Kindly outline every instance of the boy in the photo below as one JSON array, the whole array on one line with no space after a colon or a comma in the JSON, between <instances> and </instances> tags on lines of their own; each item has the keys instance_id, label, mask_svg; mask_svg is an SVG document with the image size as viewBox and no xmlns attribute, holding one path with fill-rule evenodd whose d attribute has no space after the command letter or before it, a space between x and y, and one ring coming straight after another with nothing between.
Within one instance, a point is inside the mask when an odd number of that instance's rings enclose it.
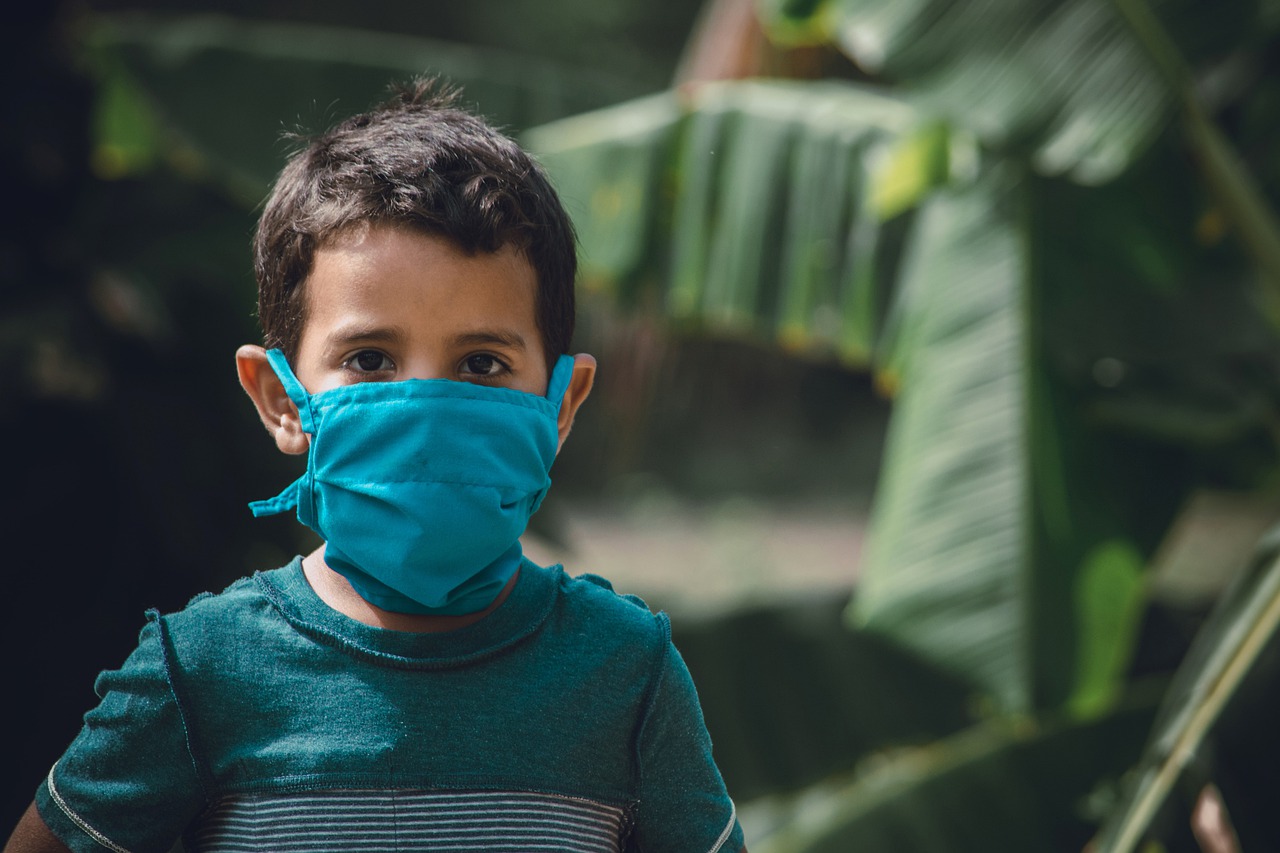
<instances>
[{"instance_id":1,"label":"boy","mask_svg":"<svg viewBox=\"0 0 1280 853\"><path fill-rule=\"evenodd\" d=\"M292 510L325 541L314 553L194 599L176 614L149 613L138 647L120 670L102 672L95 687L102 701L40 787L5 850L168 850L181 839L186 850L604 850L737 851L743 836L716 766L692 683L670 639L668 621L590 575L574 578L523 560L518 539L550 483L549 469L593 383L595 360L566 354L573 331L574 234L554 191L524 151L425 83L417 83L380 108L343 122L290 159L266 203L253 244L265 348L245 345L236 354L240 380L281 452L307 456L307 472L277 498L252 504L256 515Z\"/></svg>"}]
</instances>

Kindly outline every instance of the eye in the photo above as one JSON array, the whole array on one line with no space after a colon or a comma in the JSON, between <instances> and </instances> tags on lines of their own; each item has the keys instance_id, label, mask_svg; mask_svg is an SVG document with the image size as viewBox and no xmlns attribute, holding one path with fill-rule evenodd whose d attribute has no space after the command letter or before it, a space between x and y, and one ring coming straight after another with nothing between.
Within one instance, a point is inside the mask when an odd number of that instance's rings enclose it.
<instances>
[{"instance_id":1,"label":"eye","mask_svg":"<svg viewBox=\"0 0 1280 853\"><path fill-rule=\"evenodd\" d=\"M394 370L395 365L385 354L375 350L363 350L354 354L343 363L345 369L358 373L365 373L384 372Z\"/></svg>"},{"instance_id":2,"label":"eye","mask_svg":"<svg viewBox=\"0 0 1280 853\"><path fill-rule=\"evenodd\" d=\"M465 358L461 367L461 374L486 378L498 377L509 370L508 366L495 356L485 353L476 353Z\"/></svg>"}]
</instances>

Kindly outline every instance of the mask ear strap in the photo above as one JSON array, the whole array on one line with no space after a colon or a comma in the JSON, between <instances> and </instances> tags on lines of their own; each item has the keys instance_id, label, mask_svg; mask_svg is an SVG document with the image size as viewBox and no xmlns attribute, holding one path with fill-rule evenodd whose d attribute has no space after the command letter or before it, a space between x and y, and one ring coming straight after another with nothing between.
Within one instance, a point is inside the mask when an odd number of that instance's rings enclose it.
<instances>
[{"instance_id":1,"label":"mask ear strap","mask_svg":"<svg viewBox=\"0 0 1280 853\"><path fill-rule=\"evenodd\" d=\"M558 357L549 382L546 399L559 407L571 381L574 370L574 359L572 355L563 354Z\"/></svg>"},{"instance_id":2,"label":"mask ear strap","mask_svg":"<svg viewBox=\"0 0 1280 853\"><path fill-rule=\"evenodd\" d=\"M271 499L251 502L249 506L254 517L260 517L282 513L297 508L299 501L299 490L307 476L305 473L302 477L292 483L279 495Z\"/></svg>"},{"instance_id":3,"label":"mask ear strap","mask_svg":"<svg viewBox=\"0 0 1280 853\"><path fill-rule=\"evenodd\" d=\"M300 425L303 431L310 434L314 434L314 417L311 407L310 396L294 374L282 351L278 349L272 349L266 352L269 363L280 380L288 396L294 403L299 411Z\"/></svg>"}]
</instances>

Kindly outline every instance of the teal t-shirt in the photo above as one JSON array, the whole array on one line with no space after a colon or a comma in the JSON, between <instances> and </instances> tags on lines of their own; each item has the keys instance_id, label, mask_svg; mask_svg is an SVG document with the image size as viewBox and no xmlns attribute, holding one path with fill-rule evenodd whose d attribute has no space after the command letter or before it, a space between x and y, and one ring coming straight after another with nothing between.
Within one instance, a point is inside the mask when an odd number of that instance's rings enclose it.
<instances>
[{"instance_id":1,"label":"teal t-shirt","mask_svg":"<svg viewBox=\"0 0 1280 853\"><path fill-rule=\"evenodd\" d=\"M692 680L671 640L668 619L590 575L576 578L525 561L511 595L495 612L471 626L441 634L397 632L364 625L331 609L316 596L303 575L300 561L238 581L218 595L202 594L174 615L149 614L137 648L120 669L101 673L95 686L101 700L36 794L41 817L71 850L168 851L180 837L187 850L530 850L738 851L744 840L715 762Z\"/></svg>"}]
</instances>

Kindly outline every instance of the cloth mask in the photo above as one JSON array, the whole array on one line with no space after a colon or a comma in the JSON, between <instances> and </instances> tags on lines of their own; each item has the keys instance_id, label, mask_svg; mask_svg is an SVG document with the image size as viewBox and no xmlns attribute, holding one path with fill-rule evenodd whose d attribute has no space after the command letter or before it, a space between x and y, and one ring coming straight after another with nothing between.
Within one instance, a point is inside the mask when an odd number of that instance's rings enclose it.
<instances>
[{"instance_id":1,"label":"cloth mask","mask_svg":"<svg viewBox=\"0 0 1280 853\"><path fill-rule=\"evenodd\" d=\"M298 520L325 540L324 562L345 577L363 599L381 608L400 613L454 615L480 611L493 602L522 562L520 538L551 484L549 473L558 449L558 413L575 366L571 356L561 355L553 369L546 397L510 389L442 379L365 382L309 394L295 376L281 351L273 349L266 356L298 412L302 430L311 435L306 473L275 498L249 504L256 517L296 510Z\"/></svg>"}]
</instances>

